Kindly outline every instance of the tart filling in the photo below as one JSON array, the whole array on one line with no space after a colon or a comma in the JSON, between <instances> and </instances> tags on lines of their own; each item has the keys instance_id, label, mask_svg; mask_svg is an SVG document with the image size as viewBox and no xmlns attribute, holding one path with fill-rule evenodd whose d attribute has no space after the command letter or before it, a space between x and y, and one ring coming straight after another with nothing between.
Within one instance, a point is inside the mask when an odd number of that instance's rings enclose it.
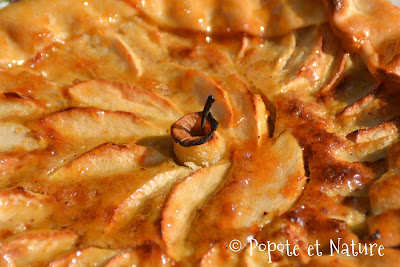
<instances>
[{"instance_id":1,"label":"tart filling","mask_svg":"<svg viewBox=\"0 0 400 267\"><path fill-rule=\"evenodd\" d=\"M21 0L10 3L0 10L0 199L0 266L64 266L73 264L103 266L150 265L255 266L270 263L287 266L306 265L392 266L398 262L400 239L399 165L400 71L399 65L400 11L387 0L297 1L220 1L106 0L68 1ZM358 243L360 247L384 246L384 256L343 254L343 247ZM272 243L297 250L297 255L290 255L283 250L261 250ZM312 255L308 248L317 244L323 256ZM330 256L332 243L343 245Z\"/></svg>"}]
</instances>

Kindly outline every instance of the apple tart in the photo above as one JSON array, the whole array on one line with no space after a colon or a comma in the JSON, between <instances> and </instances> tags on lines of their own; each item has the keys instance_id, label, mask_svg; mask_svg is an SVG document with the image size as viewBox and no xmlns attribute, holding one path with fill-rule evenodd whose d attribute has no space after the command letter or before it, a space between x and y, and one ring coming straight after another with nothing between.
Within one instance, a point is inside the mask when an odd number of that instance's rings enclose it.
<instances>
[{"instance_id":1,"label":"apple tart","mask_svg":"<svg viewBox=\"0 0 400 267\"><path fill-rule=\"evenodd\" d=\"M0 266L267 266L393 266L399 263L400 229L400 28L400 10L387 0L270 0L266 1L108 0L74 0L68 1L20 0L3 3L0 14ZM332 251L332 241L336 244L384 247L384 255ZM271 243L297 249L297 255L264 249ZM310 253L308 248L317 242L321 254ZM260 245L255 250L252 241Z\"/></svg>"}]
</instances>

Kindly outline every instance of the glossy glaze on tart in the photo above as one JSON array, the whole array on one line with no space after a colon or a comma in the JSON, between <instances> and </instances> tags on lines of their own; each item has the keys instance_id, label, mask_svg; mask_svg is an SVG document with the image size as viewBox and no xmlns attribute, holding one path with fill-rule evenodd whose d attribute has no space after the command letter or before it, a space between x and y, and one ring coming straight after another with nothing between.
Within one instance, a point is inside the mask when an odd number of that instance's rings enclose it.
<instances>
[{"instance_id":1,"label":"glossy glaze on tart","mask_svg":"<svg viewBox=\"0 0 400 267\"><path fill-rule=\"evenodd\" d=\"M265 1L247 0L206 1L182 0L78 0L64 1L22 0L10 4L0 10L0 260L1 266L182 266L264 266L269 261L265 252L249 253L248 239L252 237L260 243L275 242L299 246L300 256L290 257L283 253L272 253L273 266L395 266L400 260L400 181L400 10L385 0L269 0ZM218 122L218 138L223 139L224 145L210 145L188 157L178 151L171 135L171 125L185 115L201 111L209 94L216 99L210 111ZM385 256L329 256L329 243L340 239L343 243L383 244ZM318 239L324 256L310 256L306 249ZM244 244L239 252L230 251L229 244L235 238ZM201 162L191 159L202 152Z\"/></svg>"}]
</instances>

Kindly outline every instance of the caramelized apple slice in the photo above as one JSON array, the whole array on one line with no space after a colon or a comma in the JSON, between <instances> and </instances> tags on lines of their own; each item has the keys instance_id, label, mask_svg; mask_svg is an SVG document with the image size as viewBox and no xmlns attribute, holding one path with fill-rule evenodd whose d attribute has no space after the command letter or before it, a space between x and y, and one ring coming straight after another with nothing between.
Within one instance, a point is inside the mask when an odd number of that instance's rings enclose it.
<instances>
[{"instance_id":1,"label":"caramelized apple slice","mask_svg":"<svg viewBox=\"0 0 400 267\"><path fill-rule=\"evenodd\" d=\"M399 52L397 42L400 35L400 31L398 27L394 26L399 24L400 20L400 12L390 1L382 0L371 1L367 0L356 1L352 0L346 0L342 1L336 1L330 2L332 6L331 11L332 11L331 22L333 28L342 39L345 46L349 51L355 51L361 54L368 63L370 71L381 79L388 75L394 77L398 81L400 73L399 68Z\"/></svg>"},{"instance_id":2,"label":"caramelized apple slice","mask_svg":"<svg viewBox=\"0 0 400 267\"><path fill-rule=\"evenodd\" d=\"M143 119L138 117L131 113L121 112L106 111L94 108L74 108L51 114L38 121L35 121L32 126L37 127L51 138L56 136L66 142L70 142L79 145L95 146L103 143L112 141L117 142L125 142L131 140L136 140L141 137L150 136L156 136L167 135L166 131L159 128Z\"/></svg>"},{"instance_id":3,"label":"caramelized apple slice","mask_svg":"<svg viewBox=\"0 0 400 267\"><path fill-rule=\"evenodd\" d=\"M79 38L70 38L69 48L72 50L67 52L70 54L74 54L81 62L85 62L86 67L90 68L91 72L96 79L114 80L125 81L131 81L143 71L139 67L134 57L132 57L120 36L109 31L104 31L89 35L90 34L84 34L77 37Z\"/></svg>"},{"instance_id":4,"label":"caramelized apple slice","mask_svg":"<svg viewBox=\"0 0 400 267\"><path fill-rule=\"evenodd\" d=\"M43 49L51 45L56 40L63 41L68 35L68 31L64 24L67 17L70 19L77 15L78 11L83 16L87 15L86 10L76 8L78 7L72 3L64 3L61 8L57 3L49 3L43 7L38 1L39 7L34 8L29 4L22 3L6 10L8 15L2 15L0 19L0 39L4 47L0 53L1 60L0 67L4 70L9 63L10 68L14 64L23 62L33 57ZM16 18L27 16L25 22L20 24L18 20L9 20L9 16ZM39 21L49 21L56 16L58 19L52 23L36 23ZM66 14L65 10L69 10L70 14ZM31 38L36 35L39 38Z\"/></svg>"},{"instance_id":5,"label":"caramelized apple slice","mask_svg":"<svg viewBox=\"0 0 400 267\"><path fill-rule=\"evenodd\" d=\"M400 174L400 142L395 143L388 152L389 168L387 172L380 177L371 187L369 191L372 212L376 215L388 210L395 209L400 209L400 199L397 197L400 192L400 186L399 182Z\"/></svg>"},{"instance_id":6,"label":"caramelized apple slice","mask_svg":"<svg viewBox=\"0 0 400 267\"><path fill-rule=\"evenodd\" d=\"M131 112L143 118L150 119L154 119L160 121L173 121L179 118L181 114L175 106L168 100L158 95L139 88L120 83L98 80L92 80L90 81L84 82L69 88L68 92L72 100L72 105L79 106L91 106L107 110Z\"/></svg>"},{"instance_id":7,"label":"caramelized apple slice","mask_svg":"<svg viewBox=\"0 0 400 267\"><path fill-rule=\"evenodd\" d=\"M400 142L398 142L390 148L388 152L388 158L389 164L388 171L381 176L370 188L369 195L371 205L371 209L374 216L368 218L368 223L370 235L370 241L382 244L386 247L396 247L400 245L400 230L397 224L400 217L400 202L398 196L400 192L400 186L399 182L400 174Z\"/></svg>"},{"instance_id":8,"label":"caramelized apple slice","mask_svg":"<svg viewBox=\"0 0 400 267\"><path fill-rule=\"evenodd\" d=\"M4 48L0 53L2 60L0 63L1 68L11 65L19 65L25 60L29 60L37 54L47 57L43 49L49 47L57 43L65 44L65 40L71 39L75 36L83 33L88 37L90 33L97 32L104 32L110 24L115 24L115 19L114 15L118 13L119 17L131 17L135 15L135 10L126 4L118 3L104 3L101 5L87 5L82 8L82 3L73 2L55 3L57 2L48 3L42 0L38 0L33 6L29 3L18 3L5 11L1 10L2 14L0 21L0 39L2 44L4 44ZM21 18L26 16L25 23L9 18ZM33 68L36 63L34 59L29 63ZM81 23L83 18L90 18L85 23ZM80 45L86 47L86 45L82 42L74 45L76 46ZM110 49L103 49L103 54L107 53ZM97 39L93 38L96 44ZM38 38L31 38L34 36Z\"/></svg>"},{"instance_id":9,"label":"caramelized apple slice","mask_svg":"<svg viewBox=\"0 0 400 267\"><path fill-rule=\"evenodd\" d=\"M167 204L166 209L163 214L162 230L169 254L175 259L180 259L193 253L197 255L202 253L209 249L209 244L224 238L241 238L244 233L250 234L258 225L263 225L276 216L286 211L298 198L303 188L305 181L302 152L297 142L290 133L284 132L273 142L267 138L260 147L255 144L244 147L234 152L232 166L226 177L217 179L224 182L222 188L209 188L197 196L198 187L195 182L201 183L195 174L201 176L202 172L207 172L208 169L203 169L194 174L193 181L189 178L177 187ZM187 218L192 221L191 226L185 226L188 230L186 236L182 234L176 235L176 228L172 228L173 224L182 229ZM211 169L209 173L212 177L216 177ZM204 174L203 179L212 179ZM186 198L184 207L180 203ZM190 193L196 189L196 194ZM188 205L193 199L194 203ZM225 173L221 169L221 175ZM182 217L178 214L182 211Z\"/></svg>"},{"instance_id":10,"label":"caramelized apple slice","mask_svg":"<svg viewBox=\"0 0 400 267\"><path fill-rule=\"evenodd\" d=\"M343 66L345 62L345 57L338 38L337 39L326 24L318 27L310 27L299 30L280 38L269 40L267 42L252 40L244 44L237 60L236 68L252 90L256 92L260 91L272 101L275 95L281 93L286 93L290 91L298 91L302 94L313 94L322 87L326 87L326 89L334 84L343 70ZM269 72L269 76L264 74Z\"/></svg>"},{"instance_id":11,"label":"caramelized apple slice","mask_svg":"<svg viewBox=\"0 0 400 267\"><path fill-rule=\"evenodd\" d=\"M102 32L98 32L92 35L84 34L70 40L69 46L71 50L67 54L74 54L82 63L82 61L86 63L86 67L89 67L95 79L116 80L116 77L120 81L132 81L140 71L137 67L137 63L126 52L125 47L118 35L110 34L109 30ZM116 76L115 72L119 74Z\"/></svg>"},{"instance_id":12,"label":"caramelized apple slice","mask_svg":"<svg viewBox=\"0 0 400 267\"><path fill-rule=\"evenodd\" d=\"M175 262L171 260L168 256L164 254L159 247L153 246L144 246L146 247L141 247L128 251L119 253L110 260L104 267L115 267L136 266L150 267L155 266L174 266Z\"/></svg>"},{"instance_id":13,"label":"caramelized apple slice","mask_svg":"<svg viewBox=\"0 0 400 267\"><path fill-rule=\"evenodd\" d=\"M232 107L233 117L233 121L231 127L228 131L232 131L233 136L242 142L246 142L247 141L260 143L268 133L268 128L267 123L269 114L260 95L252 93L243 81L239 79L235 74L227 77L220 76L212 77L228 92L228 98ZM230 141L233 143L234 140Z\"/></svg>"},{"instance_id":14,"label":"caramelized apple slice","mask_svg":"<svg viewBox=\"0 0 400 267\"><path fill-rule=\"evenodd\" d=\"M78 237L75 233L68 231L48 231L44 232L37 232L27 233L4 240L0 244L0 252L2 257L11 259L15 264L17 266L43 266L48 263L53 259L73 250L77 241Z\"/></svg>"},{"instance_id":15,"label":"caramelized apple slice","mask_svg":"<svg viewBox=\"0 0 400 267\"><path fill-rule=\"evenodd\" d=\"M367 95L351 104L345 108L339 113L336 116L338 123L344 128L346 128L347 132L356 130L362 127L369 127L373 125L373 124L377 125L377 119L375 118L371 121L371 113L383 106L383 103L378 99L374 98L373 94L367 94ZM378 124L381 120L381 118L378 118ZM366 118L368 115L368 119Z\"/></svg>"},{"instance_id":16,"label":"caramelized apple slice","mask_svg":"<svg viewBox=\"0 0 400 267\"><path fill-rule=\"evenodd\" d=\"M204 2L176 0L171 1L159 0L150 4L136 0L130 0L131 4L138 8L158 24L164 27L194 31L200 31L204 33L221 34L239 33L242 32L252 35L264 35L270 37L283 35L294 29L314 24L319 24L326 20L326 9L322 2L302 1L301 5L294 1L273 1L262 5L258 2L253 0L246 1L234 0L218 3L212 1Z\"/></svg>"},{"instance_id":17,"label":"caramelized apple slice","mask_svg":"<svg viewBox=\"0 0 400 267\"><path fill-rule=\"evenodd\" d=\"M18 117L24 119L28 118L29 119L38 115L43 116L43 113L52 112L67 107L67 101L63 94L63 90L48 80L41 74L37 74L31 71L10 69L9 71L2 71L0 74L0 84L2 84L0 90L5 95L5 99L25 110L23 113L22 109L19 113L12 114L14 111L2 108L1 113L10 116L14 116L18 115ZM14 106L15 111L20 110L15 107Z\"/></svg>"},{"instance_id":18,"label":"caramelized apple slice","mask_svg":"<svg viewBox=\"0 0 400 267\"><path fill-rule=\"evenodd\" d=\"M314 95L320 88L322 96L328 96L332 88L338 80L344 69L347 57L344 52L339 40L326 24L314 29L310 29L302 35L300 32L296 34L297 43L295 52L284 67L287 72L285 75L285 82L280 90L282 92L286 92L294 90L308 92Z\"/></svg>"},{"instance_id":19,"label":"caramelized apple slice","mask_svg":"<svg viewBox=\"0 0 400 267\"><path fill-rule=\"evenodd\" d=\"M25 98L18 94L14 92L12 93L3 93L4 97L0 96L0 107L1 105L0 114L0 121L9 121L18 119L22 119L36 117L40 115L42 111L40 107L33 101Z\"/></svg>"},{"instance_id":20,"label":"caramelized apple slice","mask_svg":"<svg viewBox=\"0 0 400 267\"><path fill-rule=\"evenodd\" d=\"M271 100L274 94L280 93L282 74L286 74L285 66L290 59L296 55L303 55L305 52L296 53L296 36L291 32L290 34L272 40L259 42L259 40L252 39L248 42L244 42L235 63L236 63L236 69L242 78L249 86L254 91L260 91ZM266 77L265 73L271 74ZM302 63L296 63L297 65Z\"/></svg>"},{"instance_id":21,"label":"caramelized apple slice","mask_svg":"<svg viewBox=\"0 0 400 267\"><path fill-rule=\"evenodd\" d=\"M385 122L377 126L366 129L360 129L353 132L347 135L347 138L358 144L370 142L379 139L394 135L396 135L398 132L395 122Z\"/></svg>"},{"instance_id":22,"label":"caramelized apple slice","mask_svg":"<svg viewBox=\"0 0 400 267\"><path fill-rule=\"evenodd\" d=\"M137 70L136 65L125 51L124 46L120 39L115 34L108 31L103 31L99 32L94 32L83 34L77 34L67 40L62 44L56 44L48 48L38 55L38 57L32 66L33 71L45 74L47 79L51 81L55 81L60 85L70 85L77 80L102 79L125 82L132 82L136 77Z\"/></svg>"},{"instance_id":23,"label":"caramelized apple slice","mask_svg":"<svg viewBox=\"0 0 400 267\"><path fill-rule=\"evenodd\" d=\"M154 149L146 147L134 145L119 145L110 143L106 143L86 153L52 173L49 177L50 180L56 180L68 182L75 181L78 179L84 179L99 178L131 171L140 166L145 167L150 167L161 163L167 160L167 158Z\"/></svg>"},{"instance_id":24,"label":"caramelized apple slice","mask_svg":"<svg viewBox=\"0 0 400 267\"><path fill-rule=\"evenodd\" d=\"M64 267L66 266L71 267L80 267L91 266L95 267L100 266L104 266L111 258L115 256L118 252L114 250L91 247L75 251L66 256L56 260L54 260L48 264L48 267Z\"/></svg>"},{"instance_id":25,"label":"caramelized apple slice","mask_svg":"<svg viewBox=\"0 0 400 267\"><path fill-rule=\"evenodd\" d=\"M206 200L213 194L223 180L230 166L230 163L221 163L210 167L201 169L193 173L175 187L172 191L164 207L161 226L162 226L162 235L167 247L167 252L174 260L180 260L185 254L185 241L188 234L190 234L190 226L198 209L204 205Z\"/></svg>"},{"instance_id":26,"label":"caramelized apple slice","mask_svg":"<svg viewBox=\"0 0 400 267\"><path fill-rule=\"evenodd\" d=\"M134 69L136 73L136 76L139 77L143 75L144 69L142 65L142 62L138 54L134 52L132 48L126 43L124 39L121 35L118 35L114 37L116 38L115 45L119 52L119 54L123 56L132 69Z\"/></svg>"},{"instance_id":27,"label":"caramelized apple slice","mask_svg":"<svg viewBox=\"0 0 400 267\"><path fill-rule=\"evenodd\" d=\"M400 97L389 91L394 88L386 85L380 85L378 88L370 88L370 90L376 89L372 93L366 92L367 94L363 97L355 102L348 106L341 112L336 115L337 120L337 124L341 127L340 131L346 134L359 129L368 127L369 128L375 127L383 122L392 120L400 116L400 109L398 109L398 104L400 100ZM366 75L357 78L361 84L366 77ZM347 90L352 90L350 83L355 81L348 81Z\"/></svg>"},{"instance_id":28,"label":"caramelized apple slice","mask_svg":"<svg viewBox=\"0 0 400 267\"><path fill-rule=\"evenodd\" d=\"M23 126L16 123L8 122L0 122L0 152L5 152L14 150L15 151L31 151L37 149L41 147L40 141L37 135L36 135L29 129Z\"/></svg>"},{"instance_id":29,"label":"caramelized apple slice","mask_svg":"<svg viewBox=\"0 0 400 267\"><path fill-rule=\"evenodd\" d=\"M108 228L108 232L112 232L121 228L124 228L137 214L141 206L151 199L153 197L162 193L166 194L170 191L172 186L185 177L192 171L189 168L174 166L172 168L165 170L167 171L162 172L151 178L139 188L130 196L117 206L114 212L111 223Z\"/></svg>"},{"instance_id":30,"label":"caramelized apple slice","mask_svg":"<svg viewBox=\"0 0 400 267\"><path fill-rule=\"evenodd\" d=\"M249 227L254 224L263 224L270 219L286 211L297 199L302 191L305 180L302 153L301 149L296 140L289 132L283 132L272 145L267 139L259 148L255 148L252 152L248 149L236 153L230 176L230 180L213 198L209 204L202 211L203 214L219 226L226 229L235 229L243 227ZM219 223L220 220L225 223ZM245 203L242 199L246 199ZM220 214L215 218L216 214Z\"/></svg>"},{"instance_id":31,"label":"caramelized apple slice","mask_svg":"<svg viewBox=\"0 0 400 267\"><path fill-rule=\"evenodd\" d=\"M342 156L340 152L336 154L343 159L353 162L357 161L360 162L372 162L376 161L385 157L389 148L398 140L400 136L396 124L400 125L399 122L389 121L391 122L385 122L377 126L366 129L357 130L347 135L347 138L353 141L350 146L352 147Z\"/></svg>"},{"instance_id":32,"label":"caramelized apple slice","mask_svg":"<svg viewBox=\"0 0 400 267\"><path fill-rule=\"evenodd\" d=\"M229 103L228 98L227 92L220 87L216 82L209 77L203 72L198 70L189 70L185 73L182 85L182 90L186 91L190 95L194 95L196 99L199 106L196 111L201 110L209 95L211 95L215 98L215 102L213 106L212 112L215 117L220 124L227 126L232 124L232 117L233 115L231 103ZM185 113L190 113L194 111L192 110Z\"/></svg>"},{"instance_id":33,"label":"caramelized apple slice","mask_svg":"<svg viewBox=\"0 0 400 267\"><path fill-rule=\"evenodd\" d=\"M260 96L251 92L244 82L239 79L236 75L226 76L215 76L211 78L201 71L194 70L190 70L185 73L183 85L186 88L192 88L192 93L196 96L198 103L204 103L208 95L213 95L216 100L211 110L216 119L222 126L221 132L227 128L226 134L233 136L232 142L255 140L260 141L264 135L268 134L267 123L268 114L264 104ZM200 106L196 109L201 110ZM189 90L183 88L182 90ZM189 113L194 111L192 109Z\"/></svg>"},{"instance_id":34,"label":"caramelized apple slice","mask_svg":"<svg viewBox=\"0 0 400 267\"><path fill-rule=\"evenodd\" d=\"M28 153L21 151L18 153L12 152L0 153L0 164L1 174L0 185L0 189L8 188L18 184L18 182L28 177L33 177L33 173L37 173L41 171L39 170L46 171L41 168L41 163L43 163L43 158L37 157L43 150L39 149Z\"/></svg>"},{"instance_id":35,"label":"caramelized apple slice","mask_svg":"<svg viewBox=\"0 0 400 267\"><path fill-rule=\"evenodd\" d=\"M81 57L68 52L69 47L64 44L59 43L55 43L54 46L49 47L43 51L43 55L48 55L44 57L39 56L39 57L33 66L33 71L36 72L36 75L45 74L48 81L52 81L60 86L64 86L72 84L76 80L87 80L92 79L95 75L92 70ZM66 41L66 44L72 43L74 39Z\"/></svg>"},{"instance_id":36,"label":"caramelized apple slice","mask_svg":"<svg viewBox=\"0 0 400 267\"><path fill-rule=\"evenodd\" d=\"M31 228L37 228L48 224L48 221L55 210L55 203L51 196L33 193L25 190L21 187L15 187L17 188L8 189L0 191L0 235L9 232L19 232Z\"/></svg>"}]
</instances>

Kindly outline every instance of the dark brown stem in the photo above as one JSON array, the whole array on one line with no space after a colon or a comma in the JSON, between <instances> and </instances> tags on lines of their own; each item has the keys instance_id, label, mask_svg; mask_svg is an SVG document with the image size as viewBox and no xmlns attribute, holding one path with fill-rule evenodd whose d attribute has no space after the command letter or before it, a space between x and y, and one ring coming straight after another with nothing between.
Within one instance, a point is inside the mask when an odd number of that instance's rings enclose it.
<instances>
[{"instance_id":1,"label":"dark brown stem","mask_svg":"<svg viewBox=\"0 0 400 267\"><path fill-rule=\"evenodd\" d=\"M215 99L214 97L210 95L207 100L204 107L203 111L187 114L181 118L171 125L171 134L175 142L179 143L182 146L187 147L201 145L208 141L213 137L214 133L218 127L218 123L215 118L211 115L210 109ZM209 124L209 130L206 134L206 124L207 120ZM192 127L198 127L198 121L200 117L200 129Z\"/></svg>"},{"instance_id":2,"label":"dark brown stem","mask_svg":"<svg viewBox=\"0 0 400 267\"><path fill-rule=\"evenodd\" d=\"M215 98L211 95L209 95L207 99L202 113L201 126L201 130L203 135L205 135L205 123L208 116L209 115L212 104L215 102Z\"/></svg>"}]
</instances>

